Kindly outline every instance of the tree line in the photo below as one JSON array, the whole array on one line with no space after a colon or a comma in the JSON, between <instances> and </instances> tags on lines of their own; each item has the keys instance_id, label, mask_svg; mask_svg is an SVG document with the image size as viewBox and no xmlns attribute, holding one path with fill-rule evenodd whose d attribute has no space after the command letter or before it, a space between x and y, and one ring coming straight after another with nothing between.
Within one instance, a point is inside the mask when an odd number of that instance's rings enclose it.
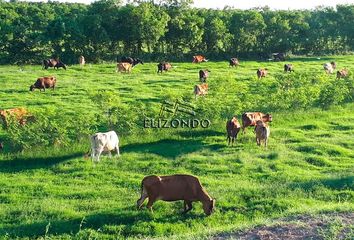
<instances>
[{"instance_id":1,"label":"tree line","mask_svg":"<svg viewBox=\"0 0 354 240\"><path fill-rule=\"evenodd\" d=\"M134 0L124 4L122 0L102 0L94 2L89 5L74 3L46 2L24 2L13 0L7 2L0 0L0 64L40 63L42 59L58 55L65 63L76 63L78 56L83 55L90 62L114 61L117 55L130 55L142 57L146 60L191 60L192 55L203 54L210 58L224 60L232 56L261 59L269 58L271 52L283 52L302 55L307 54L340 54L353 52L354 46L354 5L338 5L334 8L330 7L321 7L311 10L271 10L267 7L241 10L226 7L222 10L191 8L192 0L168 0L150 1Z\"/></svg>"}]
</instances>

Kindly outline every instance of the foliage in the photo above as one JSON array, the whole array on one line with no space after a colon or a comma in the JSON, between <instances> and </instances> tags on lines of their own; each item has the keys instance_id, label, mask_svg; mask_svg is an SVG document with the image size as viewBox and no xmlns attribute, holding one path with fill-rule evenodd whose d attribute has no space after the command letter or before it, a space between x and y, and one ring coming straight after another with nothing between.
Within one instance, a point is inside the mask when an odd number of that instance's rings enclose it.
<instances>
[{"instance_id":1,"label":"foliage","mask_svg":"<svg viewBox=\"0 0 354 240\"><path fill-rule=\"evenodd\" d=\"M0 15L2 20L0 24L0 63L39 63L43 58L58 56L66 63L76 63L78 56L84 55L88 61L97 62L104 60L115 60L117 55L131 55L157 59L165 58L183 60L188 56L200 53L210 56L216 59L223 59L233 56L267 58L274 52L284 52L296 54L328 54L353 52L354 44L352 26L354 15L354 5L339 5L335 8L328 7L311 10L301 10L275 11L265 7L244 11L236 9L212 10L191 8L191 0L145 1L131 1L124 5L121 0L102 0L93 2L89 5L53 2L44 3L26 2L22 1L0 2Z\"/></svg>"}]
</instances>

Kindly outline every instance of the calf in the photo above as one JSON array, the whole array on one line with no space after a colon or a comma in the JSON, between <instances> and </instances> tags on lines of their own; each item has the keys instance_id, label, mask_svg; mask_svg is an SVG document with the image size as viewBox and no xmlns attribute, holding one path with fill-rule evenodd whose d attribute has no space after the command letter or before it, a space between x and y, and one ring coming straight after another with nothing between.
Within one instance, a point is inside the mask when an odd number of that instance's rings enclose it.
<instances>
[{"instance_id":1,"label":"calf","mask_svg":"<svg viewBox=\"0 0 354 240\"><path fill-rule=\"evenodd\" d=\"M37 79L37 80L34 84L30 86L30 91L34 91L36 88L45 91L46 88L52 88L54 90L56 83L56 78L54 76L51 76L47 77L41 77Z\"/></svg>"},{"instance_id":2,"label":"calf","mask_svg":"<svg viewBox=\"0 0 354 240\"><path fill-rule=\"evenodd\" d=\"M234 67L239 65L239 62L237 58L231 58L229 61L229 65L230 67Z\"/></svg>"},{"instance_id":3,"label":"calf","mask_svg":"<svg viewBox=\"0 0 354 240\"><path fill-rule=\"evenodd\" d=\"M78 61L80 65L80 67L83 67L85 64L85 60L84 56L81 55L78 59Z\"/></svg>"},{"instance_id":4,"label":"calf","mask_svg":"<svg viewBox=\"0 0 354 240\"><path fill-rule=\"evenodd\" d=\"M115 131L108 131L110 132L102 133L97 133L93 135L90 137L91 145L91 158L93 162L99 162L100 160L100 156L102 152L108 152L110 157L111 157L111 151L115 150L116 151L118 156L120 155L119 146L119 139Z\"/></svg>"},{"instance_id":5,"label":"calf","mask_svg":"<svg viewBox=\"0 0 354 240\"><path fill-rule=\"evenodd\" d=\"M194 176L188 175L180 175L160 176L152 175L144 178L141 183L141 197L137 201L137 205L138 209L140 209L145 199L148 198L147 208L152 212L152 206L156 200L173 201L184 200L184 214L193 209L192 208L192 202L196 202L198 201L202 202L203 206L204 213L208 215L212 214L215 207L215 200L211 198L201 184L198 178Z\"/></svg>"},{"instance_id":6,"label":"calf","mask_svg":"<svg viewBox=\"0 0 354 240\"><path fill-rule=\"evenodd\" d=\"M293 65L291 64L285 64L284 67L284 72L290 72L295 71L293 69Z\"/></svg>"},{"instance_id":7,"label":"calf","mask_svg":"<svg viewBox=\"0 0 354 240\"><path fill-rule=\"evenodd\" d=\"M323 66L323 67L327 74L332 74L334 70L335 68L336 70L336 63L332 61L333 62L327 63L326 62Z\"/></svg>"},{"instance_id":8,"label":"calf","mask_svg":"<svg viewBox=\"0 0 354 240\"><path fill-rule=\"evenodd\" d=\"M162 73L163 71L167 71L171 69L172 67L172 65L170 63L166 62L161 62L157 65L158 69L157 73L160 73L158 72Z\"/></svg>"},{"instance_id":9,"label":"calf","mask_svg":"<svg viewBox=\"0 0 354 240\"><path fill-rule=\"evenodd\" d=\"M264 142L265 147L267 147L267 144L270 133L270 129L268 125L261 120L257 120L256 123L255 129L256 137L256 141L258 146L262 145L261 144L261 141L265 141Z\"/></svg>"},{"instance_id":10,"label":"calf","mask_svg":"<svg viewBox=\"0 0 354 240\"><path fill-rule=\"evenodd\" d=\"M236 117L235 115L232 119L227 121L226 125L227 135L228 144L229 146L231 141L232 146L241 128L240 124Z\"/></svg>"},{"instance_id":11,"label":"calf","mask_svg":"<svg viewBox=\"0 0 354 240\"><path fill-rule=\"evenodd\" d=\"M259 112L247 112L242 114L242 129L244 134L245 132L246 127L251 126L255 126L257 121L257 120L261 120L264 122L272 122L272 115L267 113L268 114L266 114Z\"/></svg>"},{"instance_id":12,"label":"calf","mask_svg":"<svg viewBox=\"0 0 354 240\"><path fill-rule=\"evenodd\" d=\"M120 71L119 72L131 73L132 68L132 64L123 62L119 63L118 62L116 72Z\"/></svg>"},{"instance_id":13,"label":"calf","mask_svg":"<svg viewBox=\"0 0 354 240\"><path fill-rule=\"evenodd\" d=\"M208 61L204 56L200 55L195 55L197 56L193 56L193 60L192 63L196 63L207 62Z\"/></svg>"},{"instance_id":14,"label":"calf","mask_svg":"<svg viewBox=\"0 0 354 240\"><path fill-rule=\"evenodd\" d=\"M207 69L205 70L200 70L199 73L199 78L202 83L205 83L209 75L210 71Z\"/></svg>"},{"instance_id":15,"label":"calf","mask_svg":"<svg viewBox=\"0 0 354 240\"><path fill-rule=\"evenodd\" d=\"M31 116L30 115L26 109L21 107L20 108L16 108L3 110L0 110L0 116L2 120L4 129L5 128L7 128L9 123L9 118L13 118L21 125L25 125L27 121L27 118Z\"/></svg>"},{"instance_id":16,"label":"calf","mask_svg":"<svg viewBox=\"0 0 354 240\"><path fill-rule=\"evenodd\" d=\"M269 73L268 72L267 68L263 69L259 68L257 71L258 80L259 79L263 77L267 77L265 76Z\"/></svg>"},{"instance_id":17,"label":"calf","mask_svg":"<svg viewBox=\"0 0 354 240\"><path fill-rule=\"evenodd\" d=\"M344 78L348 76L348 70L347 69L343 69L339 71L337 71L337 79Z\"/></svg>"},{"instance_id":18,"label":"calf","mask_svg":"<svg viewBox=\"0 0 354 240\"><path fill-rule=\"evenodd\" d=\"M203 96L207 94L208 92L208 85L207 83L203 83L201 84L195 85L194 88L195 100L197 97L198 96Z\"/></svg>"}]
</instances>

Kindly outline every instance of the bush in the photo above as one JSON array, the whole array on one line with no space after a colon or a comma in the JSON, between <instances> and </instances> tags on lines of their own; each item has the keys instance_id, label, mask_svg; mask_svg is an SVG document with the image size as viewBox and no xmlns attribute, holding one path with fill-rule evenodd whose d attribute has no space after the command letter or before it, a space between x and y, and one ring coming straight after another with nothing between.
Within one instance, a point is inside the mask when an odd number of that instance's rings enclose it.
<instances>
[{"instance_id":1,"label":"bush","mask_svg":"<svg viewBox=\"0 0 354 240\"><path fill-rule=\"evenodd\" d=\"M13 146L17 149L25 149L43 146L66 146L73 142L81 141L86 138L95 130L95 118L88 114L78 113L72 114L60 112L53 112L49 110L45 113L42 112L34 113L34 122L29 122L25 125L21 125L13 119L10 119L10 123L7 129L9 138Z\"/></svg>"}]
</instances>

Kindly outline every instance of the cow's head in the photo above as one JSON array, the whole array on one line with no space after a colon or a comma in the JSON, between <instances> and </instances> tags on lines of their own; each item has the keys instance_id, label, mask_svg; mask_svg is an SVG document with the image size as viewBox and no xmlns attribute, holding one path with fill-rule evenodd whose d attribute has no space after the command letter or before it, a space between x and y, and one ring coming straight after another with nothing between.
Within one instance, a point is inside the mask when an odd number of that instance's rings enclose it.
<instances>
[{"instance_id":1,"label":"cow's head","mask_svg":"<svg viewBox=\"0 0 354 240\"><path fill-rule=\"evenodd\" d=\"M34 91L35 87L35 85L31 85L29 90L32 91Z\"/></svg>"},{"instance_id":2,"label":"cow's head","mask_svg":"<svg viewBox=\"0 0 354 240\"><path fill-rule=\"evenodd\" d=\"M266 114L265 117L268 122L272 122L272 115L270 114Z\"/></svg>"},{"instance_id":3,"label":"cow's head","mask_svg":"<svg viewBox=\"0 0 354 240\"><path fill-rule=\"evenodd\" d=\"M136 64L141 63L143 65L144 64L142 60L138 58L137 58L135 59L134 60L134 61Z\"/></svg>"},{"instance_id":4,"label":"cow's head","mask_svg":"<svg viewBox=\"0 0 354 240\"><path fill-rule=\"evenodd\" d=\"M203 209L205 214L209 216L210 215L212 214L215 208L215 201L216 203L215 199L208 199L210 200L206 200L203 204Z\"/></svg>"},{"instance_id":5,"label":"cow's head","mask_svg":"<svg viewBox=\"0 0 354 240\"><path fill-rule=\"evenodd\" d=\"M336 63L332 61L330 64L331 64L334 70L336 67Z\"/></svg>"}]
</instances>

